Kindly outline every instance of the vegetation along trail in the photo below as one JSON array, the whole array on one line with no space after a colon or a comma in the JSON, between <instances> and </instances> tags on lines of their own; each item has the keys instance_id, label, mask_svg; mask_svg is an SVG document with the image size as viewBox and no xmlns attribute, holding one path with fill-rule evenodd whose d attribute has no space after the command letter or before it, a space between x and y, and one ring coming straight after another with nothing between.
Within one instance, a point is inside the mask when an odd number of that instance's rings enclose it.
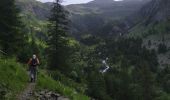
<instances>
[{"instance_id":1,"label":"vegetation along trail","mask_svg":"<svg viewBox=\"0 0 170 100\"><path fill-rule=\"evenodd\" d=\"M18 100L32 100L33 99L33 95L36 83L29 83L25 90L18 96Z\"/></svg>"},{"instance_id":2,"label":"vegetation along trail","mask_svg":"<svg viewBox=\"0 0 170 100\"><path fill-rule=\"evenodd\" d=\"M170 100L170 0L0 0L0 100ZM29 75L27 71L29 64L29 70L31 75Z\"/></svg>"}]
</instances>

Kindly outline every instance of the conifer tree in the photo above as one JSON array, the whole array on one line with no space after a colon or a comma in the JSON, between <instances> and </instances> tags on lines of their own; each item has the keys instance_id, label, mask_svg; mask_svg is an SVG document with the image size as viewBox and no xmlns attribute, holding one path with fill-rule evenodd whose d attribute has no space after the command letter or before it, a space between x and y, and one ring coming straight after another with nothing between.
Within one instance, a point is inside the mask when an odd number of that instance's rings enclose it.
<instances>
[{"instance_id":1,"label":"conifer tree","mask_svg":"<svg viewBox=\"0 0 170 100\"><path fill-rule=\"evenodd\" d=\"M0 3L0 45L1 49L9 55L13 55L18 53L16 52L20 52L18 51L23 49L20 48L22 48L25 42L26 38L25 39L26 34L22 32L22 29L23 25L20 19L21 19L19 15L19 10L16 6L15 4L15 0L1 0Z\"/></svg>"},{"instance_id":2,"label":"conifer tree","mask_svg":"<svg viewBox=\"0 0 170 100\"><path fill-rule=\"evenodd\" d=\"M47 48L48 54L48 63L49 69L56 69L60 70L64 70L68 69L63 67L66 67L66 61L69 55L70 54L67 54L69 50L68 51L67 45L68 41L67 28L68 30L67 25L68 22L67 17L67 13L64 9L60 3L62 2L59 0L55 0L55 1L51 10L51 17L49 19L50 25L49 23L48 38L48 50Z\"/></svg>"},{"instance_id":3,"label":"conifer tree","mask_svg":"<svg viewBox=\"0 0 170 100\"><path fill-rule=\"evenodd\" d=\"M148 65L147 61L141 61L139 64L139 68L138 66L136 75L138 78L138 84L139 84L141 89L139 90L141 91L137 91L141 94L140 100L154 100L155 96L155 86L154 82L155 84L155 79L153 74L148 66Z\"/></svg>"}]
</instances>

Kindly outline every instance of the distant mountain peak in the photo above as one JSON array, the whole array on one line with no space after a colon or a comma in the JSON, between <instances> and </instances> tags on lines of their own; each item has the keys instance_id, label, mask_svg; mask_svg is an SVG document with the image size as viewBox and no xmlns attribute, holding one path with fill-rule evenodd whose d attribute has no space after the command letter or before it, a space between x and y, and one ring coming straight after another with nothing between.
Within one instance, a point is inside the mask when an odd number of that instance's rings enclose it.
<instances>
[{"instance_id":1,"label":"distant mountain peak","mask_svg":"<svg viewBox=\"0 0 170 100\"><path fill-rule=\"evenodd\" d=\"M91 3L111 3L109 2L113 3L115 1L113 0L93 0L95 1L91 1Z\"/></svg>"},{"instance_id":2,"label":"distant mountain peak","mask_svg":"<svg viewBox=\"0 0 170 100\"><path fill-rule=\"evenodd\" d=\"M95 1L91 1L90 3L97 4L108 4L117 3L118 1L125 2L134 2L132 1L137 2L143 2L152 1L150 0L93 0Z\"/></svg>"}]
</instances>

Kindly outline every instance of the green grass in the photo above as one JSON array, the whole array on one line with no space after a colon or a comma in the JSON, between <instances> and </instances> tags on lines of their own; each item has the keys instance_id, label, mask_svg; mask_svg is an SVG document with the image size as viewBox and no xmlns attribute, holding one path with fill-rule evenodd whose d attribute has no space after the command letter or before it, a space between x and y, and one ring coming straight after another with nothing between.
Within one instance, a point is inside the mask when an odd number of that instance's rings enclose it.
<instances>
[{"instance_id":1,"label":"green grass","mask_svg":"<svg viewBox=\"0 0 170 100\"><path fill-rule=\"evenodd\" d=\"M0 100L16 100L17 95L21 93L24 90L28 83L28 76L26 71L22 65L18 63L17 63L15 59L11 59L3 60L5 59L0 59ZM54 91L71 99L72 100L89 100L91 99L87 96L83 94L77 92L73 87L69 87L64 85L59 81L56 81L51 78L52 77L47 76L45 72L41 71L38 75L38 79L36 87L37 90L41 90L45 89L49 90Z\"/></svg>"},{"instance_id":2,"label":"green grass","mask_svg":"<svg viewBox=\"0 0 170 100\"><path fill-rule=\"evenodd\" d=\"M27 76L26 72L21 64L17 63L16 62L14 59L10 59L4 60L0 59L0 100L4 100L2 99L9 100L15 100L17 95L18 94L24 89L28 82L28 74Z\"/></svg>"},{"instance_id":3,"label":"green grass","mask_svg":"<svg viewBox=\"0 0 170 100\"><path fill-rule=\"evenodd\" d=\"M56 91L57 93L61 93L60 94L65 96L71 99L72 100L90 100L90 99L89 97L84 95L84 94L77 93L75 89L70 87L68 87L62 84L61 82L53 80L53 79L45 74L46 73L40 72L38 76L38 81L36 87L38 90L47 89L47 90Z\"/></svg>"}]
</instances>

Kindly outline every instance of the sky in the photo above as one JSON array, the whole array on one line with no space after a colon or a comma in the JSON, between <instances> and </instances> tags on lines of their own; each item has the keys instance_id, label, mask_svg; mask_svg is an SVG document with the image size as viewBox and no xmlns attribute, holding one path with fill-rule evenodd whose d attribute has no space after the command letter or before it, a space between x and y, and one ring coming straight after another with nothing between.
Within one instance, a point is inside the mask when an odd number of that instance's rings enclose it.
<instances>
[{"instance_id":1,"label":"sky","mask_svg":"<svg viewBox=\"0 0 170 100\"><path fill-rule=\"evenodd\" d=\"M94 0L63 0L63 4L65 5L74 4L86 3ZM37 1L46 2L52 2L54 0L39 0Z\"/></svg>"},{"instance_id":2,"label":"sky","mask_svg":"<svg viewBox=\"0 0 170 100\"><path fill-rule=\"evenodd\" d=\"M63 5L75 4L86 3L94 0L63 0ZM39 0L37 1L46 2L53 2L53 0ZM117 1L123 1L121 0L114 0Z\"/></svg>"}]
</instances>

